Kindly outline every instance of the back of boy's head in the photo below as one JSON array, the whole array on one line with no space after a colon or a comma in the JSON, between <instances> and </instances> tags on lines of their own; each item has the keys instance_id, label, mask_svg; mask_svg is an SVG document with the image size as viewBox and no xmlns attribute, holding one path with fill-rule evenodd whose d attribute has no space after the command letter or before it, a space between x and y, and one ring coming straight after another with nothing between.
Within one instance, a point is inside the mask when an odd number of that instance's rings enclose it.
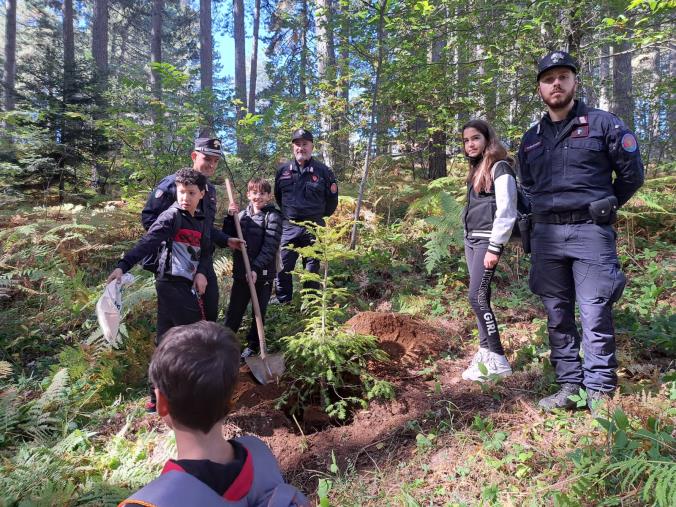
<instances>
[{"instance_id":1,"label":"back of boy's head","mask_svg":"<svg viewBox=\"0 0 676 507\"><path fill-rule=\"evenodd\" d=\"M175 327L166 332L154 353L149 368L149 376L152 383L167 399L171 418L186 427L206 433L228 413L231 407L231 398L237 381L239 368L239 343L232 331L216 323L207 321L200 321L193 324Z\"/></svg>"},{"instance_id":2,"label":"back of boy's head","mask_svg":"<svg viewBox=\"0 0 676 507\"><path fill-rule=\"evenodd\" d=\"M177 171L175 177L175 184L192 185L196 185L200 191L205 191L207 182L206 176L192 168L186 167Z\"/></svg>"},{"instance_id":3,"label":"back of boy's head","mask_svg":"<svg viewBox=\"0 0 676 507\"><path fill-rule=\"evenodd\" d=\"M247 185L247 191L257 191L261 193L271 193L272 189L271 185L267 180L263 178L258 177L250 180Z\"/></svg>"}]
</instances>

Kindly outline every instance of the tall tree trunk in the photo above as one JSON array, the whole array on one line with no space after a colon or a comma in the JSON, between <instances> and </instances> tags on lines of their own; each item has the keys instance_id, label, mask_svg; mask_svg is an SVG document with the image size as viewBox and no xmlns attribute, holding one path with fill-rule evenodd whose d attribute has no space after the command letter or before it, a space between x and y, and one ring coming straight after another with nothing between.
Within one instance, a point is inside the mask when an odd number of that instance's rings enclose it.
<instances>
[{"instance_id":1,"label":"tall tree trunk","mask_svg":"<svg viewBox=\"0 0 676 507\"><path fill-rule=\"evenodd\" d=\"M238 102L236 106L236 118L238 121L244 117L246 113L247 96L246 85L245 37L244 8L243 0L233 0L234 41L235 49L235 97ZM236 142L237 146L237 151L239 155L243 154L245 147L240 135L238 133Z\"/></svg>"},{"instance_id":2,"label":"tall tree trunk","mask_svg":"<svg viewBox=\"0 0 676 507\"><path fill-rule=\"evenodd\" d=\"M3 84L4 111L14 111L16 99L15 94L16 58L16 0L6 0L5 44ZM12 128L7 122L3 122L2 134L0 134L0 149L7 158L14 159L15 157L13 145Z\"/></svg>"},{"instance_id":3,"label":"tall tree trunk","mask_svg":"<svg viewBox=\"0 0 676 507\"><path fill-rule=\"evenodd\" d=\"M211 0L200 0L200 67L201 91L213 90L213 56L212 33L212 23Z\"/></svg>"},{"instance_id":4,"label":"tall tree trunk","mask_svg":"<svg viewBox=\"0 0 676 507\"><path fill-rule=\"evenodd\" d=\"M610 71L610 52L608 44L602 44L600 52L599 71L599 85L600 89L599 98L599 108L605 110L610 110L610 95L609 91Z\"/></svg>"},{"instance_id":5,"label":"tall tree trunk","mask_svg":"<svg viewBox=\"0 0 676 507\"><path fill-rule=\"evenodd\" d=\"M349 4L341 4L339 39L339 53L340 55L337 67L339 72L338 91L340 101L341 109L336 118L336 129L338 133L336 137L335 150L334 172L339 173L345 170L350 161L349 130L349 103L350 81L350 55L349 51L350 35L350 17Z\"/></svg>"},{"instance_id":6,"label":"tall tree trunk","mask_svg":"<svg viewBox=\"0 0 676 507\"><path fill-rule=\"evenodd\" d=\"M63 46L64 50L63 69L63 94L62 101L61 134L60 144L63 146L63 153L60 159L59 165L61 173L59 183L59 198L61 202L64 198L65 166L69 165L70 153L69 144L71 140L70 123L67 119L65 114L74 92L75 53L74 52L74 33L73 24L74 16L72 0L64 0L62 5L63 25Z\"/></svg>"},{"instance_id":7,"label":"tall tree trunk","mask_svg":"<svg viewBox=\"0 0 676 507\"><path fill-rule=\"evenodd\" d=\"M439 178L447 175L446 160L446 144L447 140L446 125L442 124L438 118L431 120L437 122L429 140L429 153L428 176L430 180ZM438 37L432 44L430 55L430 61L433 67L445 67L442 57L442 51L446 44L446 40L442 37ZM435 96L443 96L439 92ZM444 83L443 79L438 82ZM433 110L437 109L433 105ZM439 75L443 74L440 71Z\"/></svg>"},{"instance_id":8,"label":"tall tree trunk","mask_svg":"<svg viewBox=\"0 0 676 507\"><path fill-rule=\"evenodd\" d=\"M256 97L258 57L258 53L260 17L261 4L260 0L255 0L253 18L253 31L252 52L250 62L250 77L249 82L248 107L248 112L251 114L255 114L256 109L255 105Z\"/></svg>"},{"instance_id":9,"label":"tall tree trunk","mask_svg":"<svg viewBox=\"0 0 676 507\"><path fill-rule=\"evenodd\" d=\"M151 17L151 63L162 63L162 28L163 6L163 0L153 0L153 5ZM162 99L162 86L160 73L156 69L151 69L151 85L153 96L158 101Z\"/></svg>"},{"instance_id":10,"label":"tall tree trunk","mask_svg":"<svg viewBox=\"0 0 676 507\"><path fill-rule=\"evenodd\" d=\"M108 0L95 0L92 27L92 53L95 65L95 79L96 83L95 98L96 105L93 115L95 121L102 119L105 115L106 103L104 97L104 93L107 86L109 62L108 49L108 25L109 21L108 6ZM92 151L94 155L91 178L92 185L102 195L105 191L105 186L108 176L105 166L99 159L107 152L107 141L99 129L95 127L92 132Z\"/></svg>"},{"instance_id":11,"label":"tall tree trunk","mask_svg":"<svg viewBox=\"0 0 676 507\"><path fill-rule=\"evenodd\" d=\"M378 96L382 71L382 65L384 57L384 35L385 37L384 24L385 16L389 0L381 0L378 10L379 17L378 20L377 45L378 51L376 73L373 89L368 139L363 172L358 194L354 217L354 221L351 233L350 245L350 249L355 249L357 238L357 227L364 193L368 176L370 162L374 135L376 114L378 105Z\"/></svg>"},{"instance_id":12,"label":"tall tree trunk","mask_svg":"<svg viewBox=\"0 0 676 507\"><path fill-rule=\"evenodd\" d=\"M305 102L307 94L307 78L308 56L308 40L307 35L309 28L309 18L307 0L301 0L301 35L300 61L299 78L299 97L301 102Z\"/></svg>"},{"instance_id":13,"label":"tall tree trunk","mask_svg":"<svg viewBox=\"0 0 676 507\"><path fill-rule=\"evenodd\" d=\"M74 40L73 20L74 16L73 9L73 0L64 0L62 8L63 10L63 44L64 50L63 73L63 100L66 105L70 102L73 92L75 63Z\"/></svg>"},{"instance_id":14,"label":"tall tree trunk","mask_svg":"<svg viewBox=\"0 0 676 507\"><path fill-rule=\"evenodd\" d=\"M97 83L101 89L105 89L108 75L108 25L109 21L108 6L108 0L95 0L92 27L92 53L95 65L95 75Z\"/></svg>"},{"instance_id":15,"label":"tall tree trunk","mask_svg":"<svg viewBox=\"0 0 676 507\"><path fill-rule=\"evenodd\" d=\"M623 120L630 129L634 130L634 101L632 91L632 71L630 45L626 40L614 46L613 65L613 99L611 111Z\"/></svg>"},{"instance_id":16,"label":"tall tree trunk","mask_svg":"<svg viewBox=\"0 0 676 507\"><path fill-rule=\"evenodd\" d=\"M317 10L315 14L316 24L316 44L318 60L318 74L324 85L320 90L320 122L322 135L321 152L325 163L330 166L334 166L334 133L335 125L333 104L336 93L336 62L333 21L333 0L317 0Z\"/></svg>"},{"instance_id":17,"label":"tall tree trunk","mask_svg":"<svg viewBox=\"0 0 676 507\"><path fill-rule=\"evenodd\" d=\"M11 111L15 109L15 86L16 64L16 14L17 4L16 0L6 0L6 7L5 42L4 81L4 107L5 111Z\"/></svg>"}]
</instances>

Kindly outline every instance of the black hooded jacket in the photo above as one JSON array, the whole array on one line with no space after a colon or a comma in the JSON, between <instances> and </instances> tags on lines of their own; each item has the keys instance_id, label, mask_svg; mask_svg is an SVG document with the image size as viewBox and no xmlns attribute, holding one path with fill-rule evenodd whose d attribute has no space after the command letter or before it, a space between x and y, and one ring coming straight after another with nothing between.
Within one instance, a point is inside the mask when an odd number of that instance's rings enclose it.
<instances>
[{"instance_id":1,"label":"black hooded jacket","mask_svg":"<svg viewBox=\"0 0 676 507\"><path fill-rule=\"evenodd\" d=\"M280 211L274 205L269 204L256 214L252 213L254 208L250 205L239 213L241 228L252 270L256 271L258 279L273 279L276 274L277 253L281 240L283 219ZM241 250L235 250L233 257L233 278L246 279L246 273ZM223 226L223 232L230 236L236 237L236 230L234 216L226 215Z\"/></svg>"}]
</instances>

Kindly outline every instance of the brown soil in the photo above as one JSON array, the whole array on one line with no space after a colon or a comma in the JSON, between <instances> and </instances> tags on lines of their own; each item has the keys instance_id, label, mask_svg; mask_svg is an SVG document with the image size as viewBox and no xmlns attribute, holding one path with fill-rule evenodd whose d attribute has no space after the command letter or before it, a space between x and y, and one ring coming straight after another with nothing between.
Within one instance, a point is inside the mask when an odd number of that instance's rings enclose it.
<instances>
[{"instance_id":1,"label":"brown soil","mask_svg":"<svg viewBox=\"0 0 676 507\"><path fill-rule=\"evenodd\" d=\"M345 325L357 333L376 335L382 347L391 358L383 372L396 389L396 398L391 401L377 401L370 403L368 409L357 411L348 425L335 425L318 409L310 407L299 422L292 420L281 410L275 408L276 400L284 391L280 386L272 385L261 386L256 383L245 366L240 370L239 385L234 395L235 407L224 429L228 438L243 433L257 434L266 441L277 457L283 470L296 485L309 492L316 489L316 474L312 470L326 470L334 456L338 463L344 465L347 461L365 458L367 449L370 457L374 446L380 449L384 442L395 440L411 440L409 422L421 418L438 404L447 389L457 385L464 361L453 362L446 360L437 361L436 381L433 375L420 373L429 358L437 359L445 351L457 351L465 326L449 321L438 321L433 325L410 316L387 312L364 312L356 315ZM467 401L457 400L460 406L473 403L471 396ZM445 387L440 392L435 382L441 382ZM471 390L478 391L477 387L467 386Z\"/></svg>"},{"instance_id":2,"label":"brown soil","mask_svg":"<svg viewBox=\"0 0 676 507\"><path fill-rule=\"evenodd\" d=\"M428 324L422 321L406 315L394 313L368 312L362 312L354 316L346 323L346 327L360 334L373 335L377 337L381 347L389 356L392 361L405 365L420 365L421 361L430 356L436 356L447 347L439 333Z\"/></svg>"}]
</instances>

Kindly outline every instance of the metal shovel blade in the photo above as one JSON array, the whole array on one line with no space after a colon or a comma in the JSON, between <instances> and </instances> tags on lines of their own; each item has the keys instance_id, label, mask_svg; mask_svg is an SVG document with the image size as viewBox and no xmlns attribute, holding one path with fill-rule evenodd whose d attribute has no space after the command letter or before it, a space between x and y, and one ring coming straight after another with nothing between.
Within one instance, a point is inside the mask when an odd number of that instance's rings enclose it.
<instances>
[{"instance_id":1,"label":"metal shovel blade","mask_svg":"<svg viewBox=\"0 0 676 507\"><path fill-rule=\"evenodd\" d=\"M284 359L283 354L279 353L267 354L264 358L260 356L250 356L245 358L245 361L251 372L259 383L264 385L273 382L277 383L285 370Z\"/></svg>"}]
</instances>

